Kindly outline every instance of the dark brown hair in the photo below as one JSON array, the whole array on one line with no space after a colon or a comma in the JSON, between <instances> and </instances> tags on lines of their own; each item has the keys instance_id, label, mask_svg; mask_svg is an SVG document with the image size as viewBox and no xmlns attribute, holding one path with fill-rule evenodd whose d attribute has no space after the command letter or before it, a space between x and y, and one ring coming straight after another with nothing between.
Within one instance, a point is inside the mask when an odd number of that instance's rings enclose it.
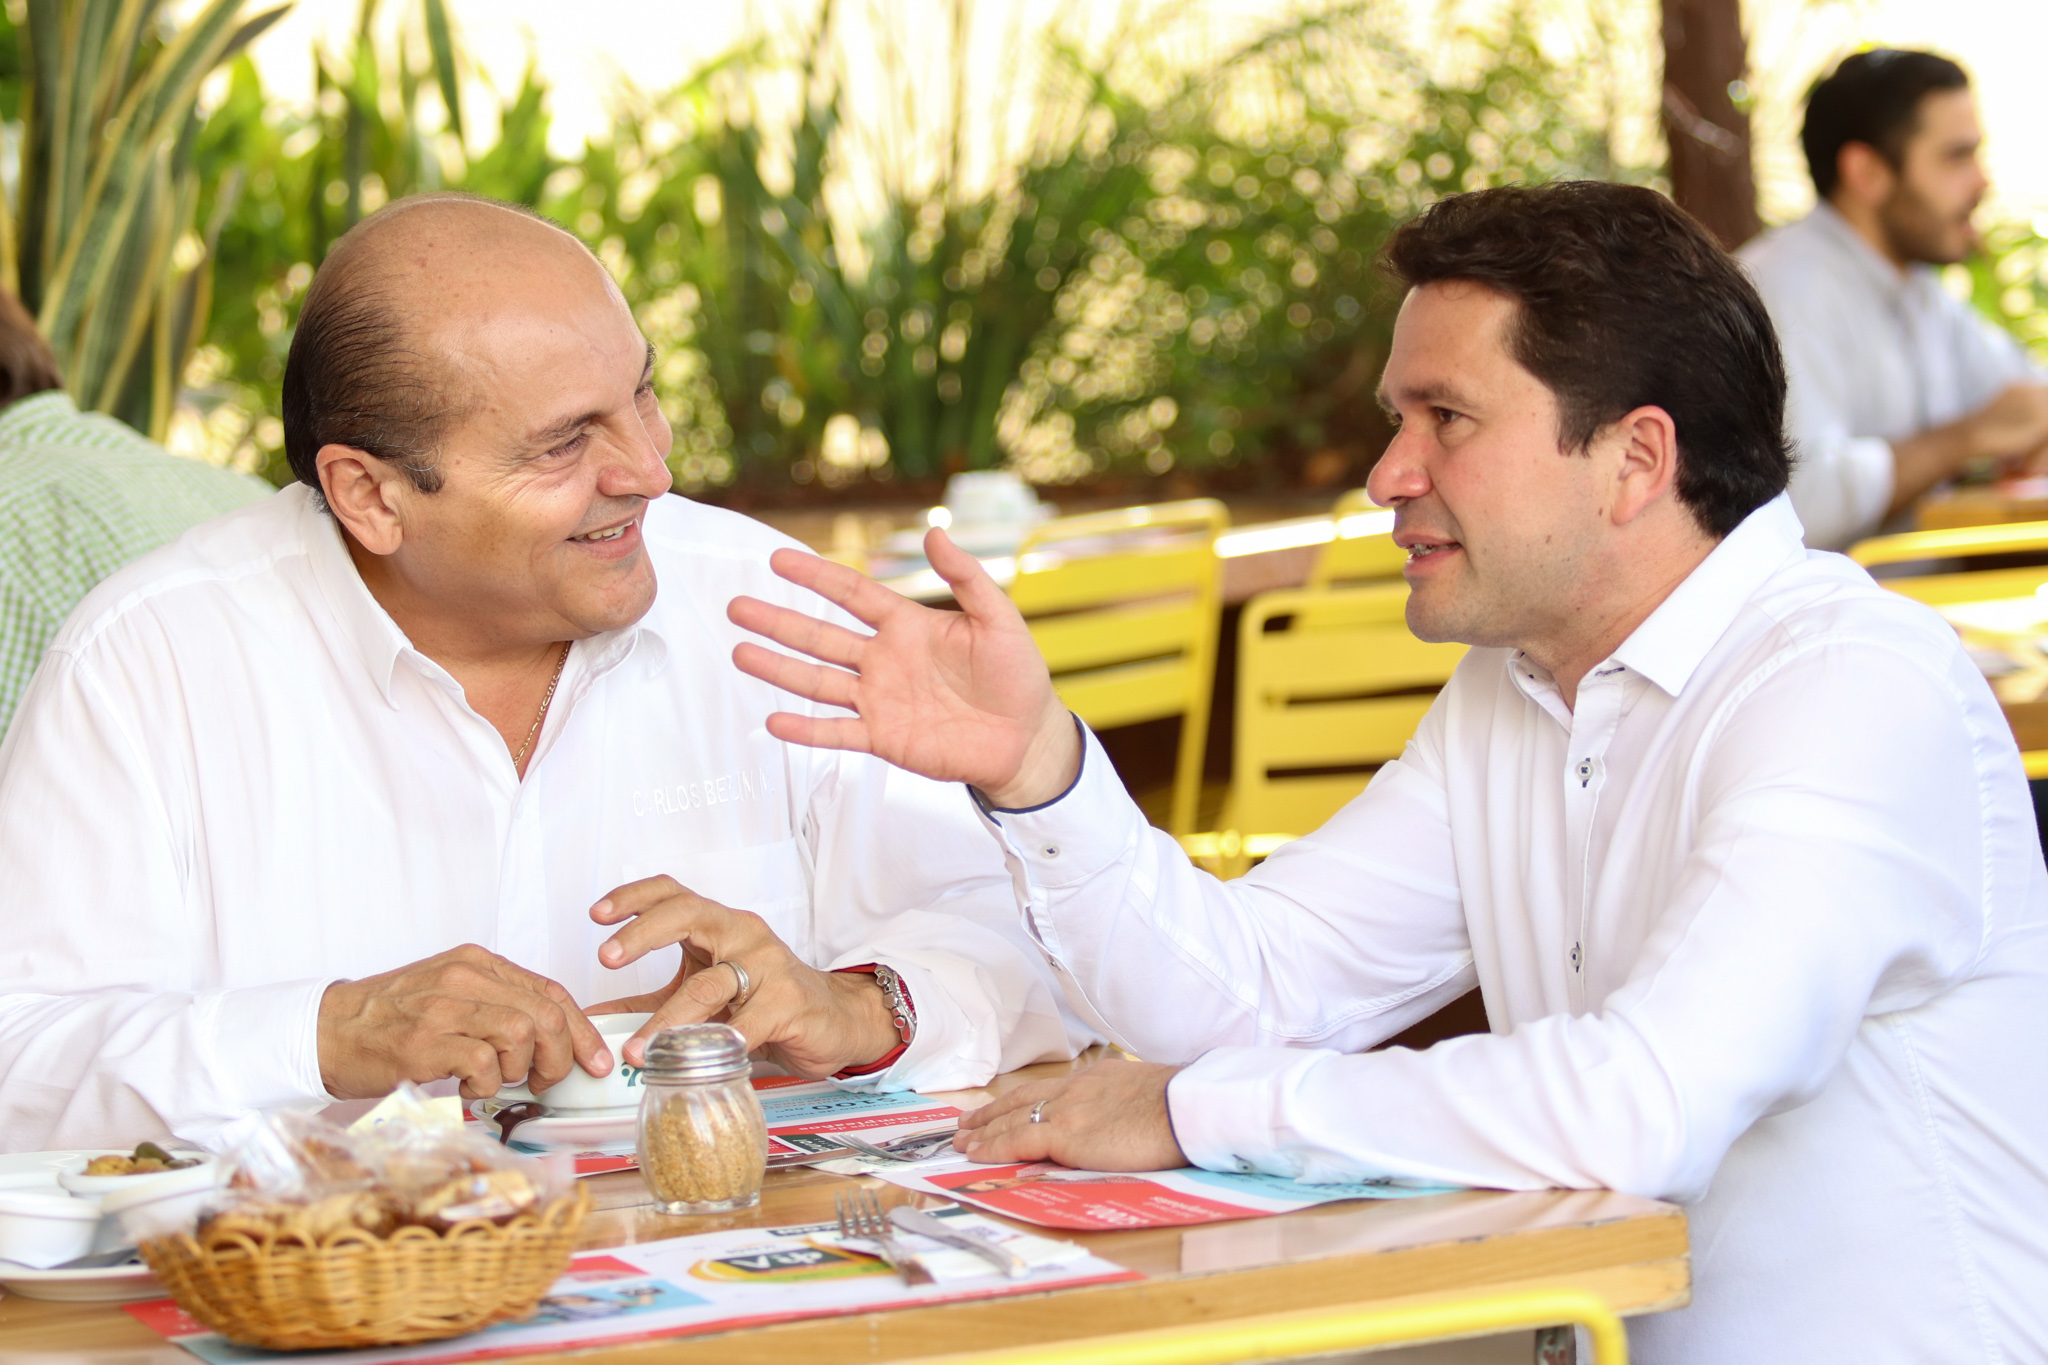
<instances>
[{"instance_id":1,"label":"dark brown hair","mask_svg":"<svg viewBox=\"0 0 2048 1365\"><path fill-rule=\"evenodd\" d=\"M1519 306L1508 344L1514 359L1554 393L1560 408L1560 446L1582 452L1601 429L1641 405L1659 406L1673 419L1680 448L1675 495L1709 534L1721 537L1787 486L1792 457L1784 434L1785 376L1780 351L1765 308L1746 274L1691 217L1652 189L1597 182L1562 182L1546 186L1490 189L1447 198L1396 231L1385 250L1385 265L1409 288L1452 279L1470 281L1512 297Z\"/></svg>"},{"instance_id":2,"label":"dark brown hair","mask_svg":"<svg viewBox=\"0 0 2048 1365\"><path fill-rule=\"evenodd\" d=\"M0 407L32 395L64 387L56 359L24 307L11 293L0 289Z\"/></svg>"},{"instance_id":3,"label":"dark brown hair","mask_svg":"<svg viewBox=\"0 0 2048 1365\"><path fill-rule=\"evenodd\" d=\"M1838 187L1840 151L1854 141L1871 146L1896 171L1902 168L1906 145L1918 129L1920 102L1930 93L1968 89L1970 79L1961 67L1947 58L1922 51L1875 49L1850 56L1810 89L1800 140L1818 196L1829 199Z\"/></svg>"}]
</instances>

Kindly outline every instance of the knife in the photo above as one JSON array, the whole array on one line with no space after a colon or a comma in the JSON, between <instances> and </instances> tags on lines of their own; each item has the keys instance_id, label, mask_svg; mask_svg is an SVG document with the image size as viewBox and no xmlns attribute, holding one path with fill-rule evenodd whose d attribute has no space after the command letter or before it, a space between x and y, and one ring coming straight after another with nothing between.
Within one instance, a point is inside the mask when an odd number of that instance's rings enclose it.
<instances>
[{"instance_id":1,"label":"knife","mask_svg":"<svg viewBox=\"0 0 2048 1365\"><path fill-rule=\"evenodd\" d=\"M992 1263L1013 1279L1028 1275L1031 1269L1022 1259L988 1234L977 1229L952 1227L947 1221L906 1205L896 1205L889 1210L890 1219L899 1228L975 1254Z\"/></svg>"}]
</instances>

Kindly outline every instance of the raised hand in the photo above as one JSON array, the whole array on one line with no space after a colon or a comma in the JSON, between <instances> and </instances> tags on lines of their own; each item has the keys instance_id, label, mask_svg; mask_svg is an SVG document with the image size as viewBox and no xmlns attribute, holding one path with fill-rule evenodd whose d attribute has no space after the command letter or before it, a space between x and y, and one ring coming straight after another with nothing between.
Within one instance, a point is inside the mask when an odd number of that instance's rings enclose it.
<instances>
[{"instance_id":1,"label":"raised hand","mask_svg":"<svg viewBox=\"0 0 2048 1365\"><path fill-rule=\"evenodd\" d=\"M951 587L962 611L943 611L920 606L844 566L799 551L779 550L770 561L777 575L823 596L874 630L868 636L748 597L734 598L727 612L736 624L820 662L810 663L746 642L735 648L734 662L742 671L794 694L853 712L852 717L814 717L778 712L767 721L770 733L788 742L872 753L902 768L939 781L963 781L980 789L998 806L1019 808L1053 799L1071 783L1080 763L1080 742L1073 722L1052 688L1049 673L1019 612L976 561L935 528L924 541L929 562Z\"/></svg>"}]
</instances>

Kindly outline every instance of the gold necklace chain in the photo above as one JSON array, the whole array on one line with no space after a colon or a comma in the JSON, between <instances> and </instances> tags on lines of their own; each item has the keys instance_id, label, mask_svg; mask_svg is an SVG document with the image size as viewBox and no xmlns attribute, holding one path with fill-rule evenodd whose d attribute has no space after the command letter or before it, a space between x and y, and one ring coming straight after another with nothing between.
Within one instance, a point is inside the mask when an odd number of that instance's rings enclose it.
<instances>
[{"instance_id":1,"label":"gold necklace chain","mask_svg":"<svg viewBox=\"0 0 2048 1365\"><path fill-rule=\"evenodd\" d=\"M561 655L547 688L536 716L523 744L513 757L516 770L531 748L542 725L564 670L570 647L569 642L564 642Z\"/></svg>"}]
</instances>

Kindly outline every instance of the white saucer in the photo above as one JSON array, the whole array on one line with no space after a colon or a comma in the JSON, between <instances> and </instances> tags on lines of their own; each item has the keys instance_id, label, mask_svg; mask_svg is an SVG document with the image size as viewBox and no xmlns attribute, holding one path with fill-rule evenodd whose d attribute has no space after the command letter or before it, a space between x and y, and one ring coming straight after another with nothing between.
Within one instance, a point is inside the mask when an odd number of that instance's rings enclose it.
<instances>
[{"instance_id":1,"label":"white saucer","mask_svg":"<svg viewBox=\"0 0 2048 1365\"><path fill-rule=\"evenodd\" d=\"M147 1265L139 1264L97 1269L39 1270L0 1260L0 1287L26 1298L59 1301L86 1302L124 1302L163 1298L167 1292Z\"/></svg>"},{"instance_id":2,"label":"white saucer","mask_svg":"<svg viewBox=\"0 0 2048 1365\"><path fill-rule=\"evenodd\" d=\"M636 1142L639 1107L631 1106L591 1110L558 1110L521 1123L513 1131L513 1142L555 1150L580 1151ZM472 1101L472 1112L485 1122L485 1132L496 1134L496 1124L490 1121L492 1113L502 1106L492 1099Z\"/></svg>"}]
</instances>

